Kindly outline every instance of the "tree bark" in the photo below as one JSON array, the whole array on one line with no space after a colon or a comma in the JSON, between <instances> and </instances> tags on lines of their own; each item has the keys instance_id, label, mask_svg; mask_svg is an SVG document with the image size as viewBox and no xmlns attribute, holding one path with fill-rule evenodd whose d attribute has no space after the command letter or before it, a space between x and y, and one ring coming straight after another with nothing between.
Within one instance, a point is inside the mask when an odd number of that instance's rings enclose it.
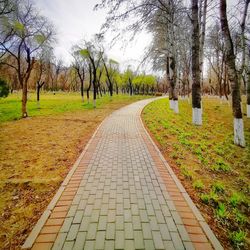
<instances>
[{"instance_id":1,"label":"tree bark","mask_svg":"<svg viewBox=\"0 0 250 250\"><path fill-rule=\"evenodd\" d=\"M129 91L131 97L133 94L133 87L131 78L129 76Z\"/></svg>"},{"instance_id":2,"label":"tree bark","mask_svg":"<svg viewBox=\"0 0 250 250\"><path fill-rule=\"evenodd\" d=\"M193 79L192 88L192 96L193 118L193 123L196 125L202 125L202 118L201 103L201 99L200 70L200 52L199 31L198 10L198 0L192 0L192 25L193 29L192 36L192 81Z\"/></svg>"},{"instance_id":3,"label":"tree bark","mask_svg":"<svg viewBox=\"0 0 250 250\"><path fill-rule=\"evenodd\" d=\"M203 72L204 56L204 52L203 54L204 48L205 39L206 27L206 23L207 7L207 0L204 0L203 7L203 12L202 10L203 17L202 15L201 31L200 48L200 65L201 79L202 87L203 85Z\"/></svg>"},{"instance_id":4,"label":"tree bark","mask_svg":"<svg viewBox=\"0 0 250 250\"><path fill-rule=\"evenodd\" d=\"M89 94L90 88L91 90L92 80L92 69L90 63L89 65L89 85L87 89L87 95L88 105L89 103L89 98L90 100Z\"/></svg>"},{"instance_id":5,"label":"tree bark","mask_svg":"<svg viewBox=\"0 0 250 250\"><path fill-rule=\"evenodd\" d=\"M22 118L24 118L28 117L27 109L26 105L27 107L27 92L28 94L27 86L27 82L24 81L22 84Z\"/></svg>"},{"instance_id":6,"label":"tree bark","mask_svg":"<svg viewBox=\"0 0 250 250\"><path fill-rule=\"evenodd\" d=\"M41 85L39 81L37 81L37 102L41 101L40 100L40 91L43 86L45 83L46 82L42 82Z\"/></svg>"},{"instance_id":7,"label":"tree bark","mask_svg":"<svg viewBox=\"0 0 250 250\"><path fill-rule=\"evenodd\" d=\"M249 43L248 52L248 60L247 71L247 75L246 80L247 80L246 84L247 90L246 89L247 101L247 118L250 118L250 45Z\"/></svg>"},{"instance_id":8,"label":"tree bark","mask_svg":"<svg viewBox=\"0 0 250 250\"><path fill-rule=\"evenodd\" d=\"M237 73L235 63L235 57L233 44L228 24L227 15L227 9L226 0L220 0L220 17L221 27L225 45L225 61L227 65L228 71L228 78L231 86L232 94L232 106L234 118L234 140L235 144L243 146L245 146L245 142L244 135L242 115L241 107L240 84Z\"/></svg>"}]
</instances>

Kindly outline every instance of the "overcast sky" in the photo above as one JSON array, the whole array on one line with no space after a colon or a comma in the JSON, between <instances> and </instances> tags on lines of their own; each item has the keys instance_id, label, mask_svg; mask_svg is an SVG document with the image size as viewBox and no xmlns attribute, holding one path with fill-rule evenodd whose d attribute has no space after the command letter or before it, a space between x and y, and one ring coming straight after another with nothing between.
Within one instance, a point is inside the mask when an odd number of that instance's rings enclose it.
<instances>
[{"instance_id":1,"label":"overcast sky","mask_svg":"<svg viewBox=\"0 0 250 250\"><path fill-rule=\"evenodd\" d=\"M105 10L93 11L95 4L101 2L97 0L36 0L35 3L40 10L42 14L48 17L52 21L55 26L57 34L57 39L58 41L55 47L55 53L57 57L61 57L68 65L71 61L70 50L73 44L77 43L80 39L90 39L92 35L99 32L102 24L104 23L106 14ZM145 34L141 34L137 39L124 49L121 49L122 45L121 42L110 49L108 47L106 52L109 57L120 62L120 64L125 65L132 64L136 67L142 56L144 49L150 42L150 35Z\"/></svg>"}]
</instances>

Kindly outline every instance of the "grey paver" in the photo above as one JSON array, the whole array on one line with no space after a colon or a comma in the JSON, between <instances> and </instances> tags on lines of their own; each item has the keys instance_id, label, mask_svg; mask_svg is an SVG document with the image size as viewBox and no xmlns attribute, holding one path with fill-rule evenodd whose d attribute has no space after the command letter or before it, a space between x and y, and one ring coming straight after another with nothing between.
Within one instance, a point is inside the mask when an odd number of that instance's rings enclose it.
<instances>
[{"instance_id":1,"label":"grey paver","mask_svg":"<svg viewBox=\"0 0 250 250\"><path fill-rule=\"evenodd\" d=\"M143 237L145 239L152 239L152 237L151 228L149 223L142 223L142 227Z\"/></svg>"},{"instance_id":2,"label":"grey paver","mask_svg":"<svg viewBox=\"0 0 250 250\"><path fill-rule=\"evenodd\" d=\"M125 243L124 232L122 231L116 231L115 236L115 249L124 249Z\"/></svg>"},{"instance_id":3,"label":"grey paver","mask_svg":"<svg viewBox=\"0 0 250 250\"><path fill-rule=\"evenodd\" d=\"M64 242L67 236L67 233L59 233L53 246L52 250L61 250L64 244Z\"/></svg>"},{"instance_id":4,"label":"grey paver","mask_svg":"<svg viewBox=\"0 0 250 250\"><path fill-rule=\"evenodd\" d=\"M76 239L75 244L73 249L76 250L83 250L84 248L85 241L86 237L86 232L78 232Z\"/></svg>"},{"instance_id":5,"label":"grey paver","mask_svg":"<svg viewBox=\"0 0 250 250\"><path fill-rule=\"evenodd\" d=\"M71 241L75 240L79 229L79 226L81 225L77 224L72 224L69 231L66 239L67 241Z\"/></svg>"},{"instance_id":6,"label":"grey paver","mask_svg":"<svg viewBox=\"0 0 250 250\"><path fill-rule=\"evenodd\" d=\"M114 240L107 240L109 241L105 241L105 250L115 249L115 244Z\"/></svg>"},{"instance_id":7,"label":"grey paver","mask_svg":"<svg viewBox=\"0 0 250 250\"><path fill-rule=\"evenodd\" d=\"M153 240L144 240L145 248L145 250L155 250L154 244Z\"/></svg>"},{"instance_id":8,"label":"grey paver","mask_svg":"<svg viewBox=\"0 0 250 250\"><path fill-rule=\"evenodd\" d=\"M125 235L125 239L133 239L133 227L132 223L125 223L124 225Z\"/></svg>"},{"instance_id":9,"label":"grey paver","mask_svg":"<svg viewBox=\"0 0 250 250\"><path fill-rule=\"evenodd\" d=\"M185 248L180 237L178 233L172 232L170 232L173 243L175 247L175 249L182 250L186 249Z\"/></svg>"},{"instance_id":10,"label":"grey paver","mask_svg":"<svg viewBox=\"0 0 250 250\"><path fill-rule=\"evenodd\" d=\"M144 249L144 246L143 235L142 231L134 231L134 237L135 249Z\"/></svg>"},{"instance_id":11,"label":"grey paver","mask_svg":"<svg viewBox=\"0 0 250 250\"><path fill-rule=\"evenodd\" d=\"M61 249L65 250L69 250L73 249L74 243L74 241L66 241L64 244L63 248Z\"/></svg>"},{"instance_id":12,"label":"grey paver","mask_svg":"<svg viewBox=\"0 0 250 250\"><path fill-rule=\"evenodd\" d=\"M90 223L88 229L86 239L89 240L94 240L96 237L97 227L97 223Z\"/></svg>"},{"instance_id":13,"label":"grey paver","mask_svg":"<svg viewBox=\"0 0 250 250\"><path fill-rule=\"evenodd\" d=\"M79 231L83 231L87 232L88 231L88 227L90 222L90 217L83 217L82 221L80 225Z\"/></svg>"},{"instance_id":14,"label":"grey paver","mask_svg":"<svg viewBox=\"0 0 250 250\"><path fill-rule=\"evenodd\" d=\"M109 240L115 239L115 223L108 223L107 226L106 235L106 239Z\"/></svg>"},{"instance_id":15,"label":"grey paver","mask_svg":"<svg viewBox=\"0 0 250 250\"><path fill-rule=\"evenodd\" d=\"M97 250L104 249L105 243L105 232L103 231L99 231L98 233L97 231L96 238L95 249Z\"/></svg>"},{"instance_id":16,"label":"grey paver","mask_svg":"<svg viewBox=\"0 0 250 250\"><path fill-rule=\"evenodd\" d=\"M107 220L107 216L100 216L99 218L98 229L99 231L103 231L106 230Z\"/></svg>"},{"instance_id":17,"label":"grey paver","mask_svg":"<svg viewBox=\"0 0 250 250\"><path fill-rule=\"evenodd\" d=\"M123 249L128 250L134 250L135 249L134 240L125 240L125 248Z\"/></svg>"},{"instance_id":18,"label":"grey paver","mask_svg":"<svg viewBox=\"0 0 250 250\"><path fill-rule=\"evenodd\" d=\"M152 234L155 248L158 249L165 249L164 246L163 239L162 241L161 233L158 231L152 231Z\"/></svg>"}]
</instances>

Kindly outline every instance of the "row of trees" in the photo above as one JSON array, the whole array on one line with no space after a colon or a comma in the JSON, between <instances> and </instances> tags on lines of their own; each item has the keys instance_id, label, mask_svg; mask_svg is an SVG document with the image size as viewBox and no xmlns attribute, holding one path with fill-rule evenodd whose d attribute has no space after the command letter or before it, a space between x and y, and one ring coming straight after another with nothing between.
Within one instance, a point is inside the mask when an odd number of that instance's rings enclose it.
<instances>
[{"instance_id":1,"label":"row of trees","mask_svg":"<svg viewBox=\"0 0 250 250\"><path fill-rule=\"evenodd\" d=\"M101 36L96 35L91 41L80 42L73 47L71 52L73 59L72 65L68 67L64 66L63 61L56 58L53 54L53 47L55 44L55 30L49 20L39 14L34 6L30 1L12 0L0 0L0 69L1 77L9 83L11 91L22 88L22 117L28 117L26 106L28 89L36 89L37 93L37 101L39 102L41 89L56 91L61 90L81 91L82 100L84 100L84 91L87 91L87 98L89 103L90 91L93 91L94 107L96 103L97 96L101 96L107 92L112 96L114 92L118 94L118 92L134 94L149 94L161 90L160 86L154 76L150 75L136 73L129 67L124 72L120 72L119 67L119 63L112 59L108 59L104 51L102 44L103 40Z\"/></svg>"},{"instance_id":2,"label":"row of trees","mask_svg":"<svg viewBox=\"0 0 250 250\"><path fill-rule=\"evenodd\" d=\"M107 19L103 27L104 32L109 29L114 30L114 26L118 27L117 31L121 35L124 31L119 31L120 23L125 20L134 20L132 24L128 21L125 30L131 32L132 37L142 30L146 30L152 34L153 39L145 55L145 59L150 58L154 69L165 73L169 86L169 91L170 107L177 113L179 112L178 105L178 95L180 92L185 94L189 92L191 82L192 103L193 113L193 123L197 125L202 125L202 92L217 93L221 95L231 95L232 99L232 107L234 118L234 135L235 143L242 146L245 146L241 104L241 85L243 90L247 95L247 104L248 118L250 115L250 30L248 10L249 0L237 0L232 8L230 13L227 8L226 0L191 0L188 7L186 1L178 0L141 0L137 1L123 0L103 0L101 4L96 5L96 9L101 8L109 8Z\"/></svg>"}]
</instances>

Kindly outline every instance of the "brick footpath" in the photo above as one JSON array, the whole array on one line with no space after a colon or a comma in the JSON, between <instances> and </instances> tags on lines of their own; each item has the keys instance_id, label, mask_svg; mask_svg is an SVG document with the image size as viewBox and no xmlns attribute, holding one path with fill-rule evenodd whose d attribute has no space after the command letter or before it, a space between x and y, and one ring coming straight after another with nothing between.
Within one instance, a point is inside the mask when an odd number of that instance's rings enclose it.
<instances>
[{"instance_id":1,"label":"brick footpath","mask_svg":"<svg viewBox=\"0 0 250 250\"><path fill-rule=\"evenodd\" d=\"M194 205L183 187L147 133L140 118L142 108L154 99L137 102L116 111L105 120L98 129L64 181L58 192L31 233L23 246L24 249L40 250L75 249L129 249L223 249L198 210Z\"/></svg>"}]
</instances>

